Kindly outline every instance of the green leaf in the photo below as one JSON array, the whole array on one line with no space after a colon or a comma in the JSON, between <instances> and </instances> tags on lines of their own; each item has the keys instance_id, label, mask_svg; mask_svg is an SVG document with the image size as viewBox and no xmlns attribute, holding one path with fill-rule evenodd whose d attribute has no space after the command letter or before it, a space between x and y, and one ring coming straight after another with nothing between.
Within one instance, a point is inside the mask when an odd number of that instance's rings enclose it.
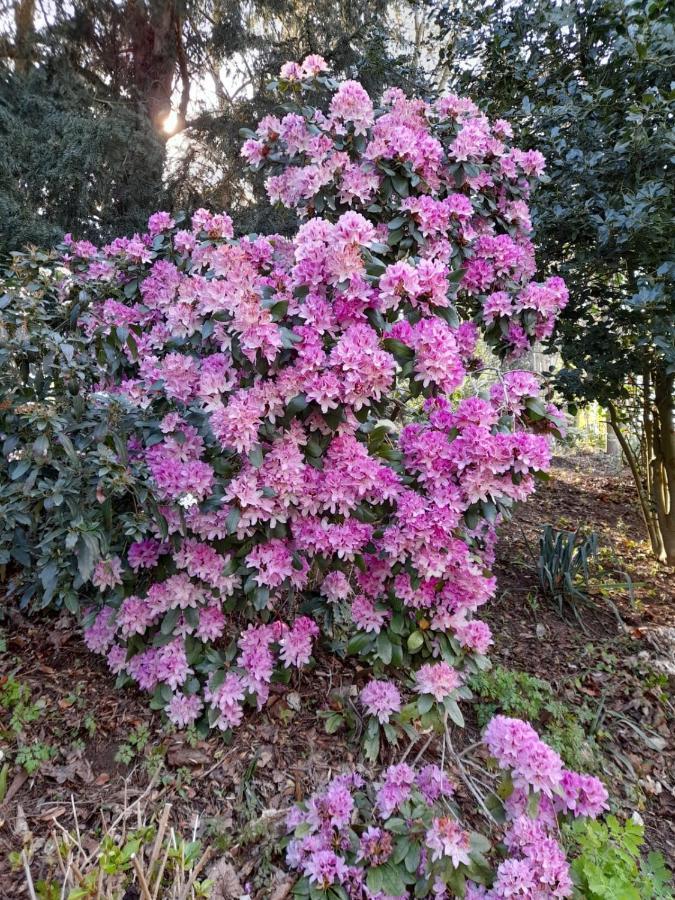
<instances>
[{"instance_id":1,"label":"green leaf","mask_svg":"<svg viewBox=\"0 0 675 900\"><path fill-rule=\"evenodd\" d=\"M422 631L416 630L409 635L407 642L408 652L415 653L421 649L424 644L424 635Z\"/></svg>"},{"instance_id":2,"label":"green leaf","mask_svg":"<svg viewBox=\"0 0 675 900\"><path fill-rule=\"evenodd\" d=\"M263 464L264 458L262 448L260 444L256 444L248 453L248 458L254 468L259 469Z\"/></svg>"},{"instance_id":3,"label":"green leaf","mask_svg":"<svg viewBox=\"0 0 675 900\"><path fill-rule=\"evenodd\" d=\"M398 897L406 892L406 885L398 868L392 862L388 862L380 868L382 875L381 890L391 896Z\"/></svg>"},{"instance_id":4,"label":"green leaf","mask_svg":"<svg viewBox=\"0 0 675 900\"><path fill-rule=\"evenodd\" d=\"M226 527L228 534L233 534L236 532L238 524L241 518L241 512L238 507L234 506L230 508L230 509L226 518Z\"/></svg>"},{"instance_id":5,"label":"green leaf","mask_svg":"<svg viewBox=\"0 0 675 900\"><path fill-rule=\"evenodd\" d=\"M406 870L412 874L416 872L420 864L421 848L419 844L411 844L410 848L405 858L404 863Z\"/></svg>"},{"instance_id":6,"label":"green leaf","mask_svg":"<svg viewBox=\"0 0 675 900\"><path fill-rule=\"evenodd\" d=\"M0 770L0 804L3 802L7 792L7 784L9 769L9 763L5 763Z\"/></svg>"},{"instance_id":7,"label":"green leaf","mask_svg":"<svg viewBox=\"0 0 675 900\"><path fill-rule=\"evenodd\" d=\"M347 655L354 655L362 653L365 648L371 645L373 641L373 637L371 634L363 632L359 632L351 638L347 645Z\"/></svg>"},{"instance_id":8,"label":"green leaf","mask_svg":"<svg viewBox=\"0 0 675 900\"><path fill-rule=\"evenodd\" d=\"M465 727L465 721L462 713L456 701L450 697L446 697L444 701L444 706L451 720L457 725L462 728Z\"/></svg>"},{"instance_id":9,"label":"green leaf","mask_svg":"<svg viewBox=\"0 0 675 900\"><path fill-rule=\"evenodd\" d=\"M340 713L334 713L326 719L324 727L327 734L334 734L343 726L345 719Z\"/></svg>"},{"instance_id":10,"label":"green leaf","mask_svg":"<svg viewBox=\"0 0 675 900\"><path fill-rule=\"evenodd\" d=\"M379 658L387 665L391 663L392 655L392 645L386 633L383 631L378 634L376 644Z\"/></svg>"},{"instance_id":11,"label":"green leaf","mask_svg":"<svg viewBox=\"0 0 675 900\"><path fill-rule=\"evenodd\" d=\"M435 702L434 697L430 694L422 694L419 698L417 702L417 707L420 714L425 714L429 712L433 707Z\"/></svg>"},{"instance_id":12,"label":"green leaf","mask_svg":"<svg viewBox=\"0 0 675 900\"><path fill-rule=\"evenodd\" d=\"M409 184L408 179L400 175L393 175L391 179L393 186L397 193L402 197L408 197L409 193Z\"/></svg>"},{"instance_id":13,"label":"green leaf","mask_svg":"<svg viewBox=\"0 0 675 900\"><path fill-rule=\"evenodd\" d=\"M383 888L383 882L382 867L377 866L369 869L366 878L366 883L369 890L375 894L380 893Z\"/></svg>"},{"instance_id":14,"label":"green leaf","mask_svg":"<svg viewBox=\"0 0 675 900\"><path fill-rule=\"evenodd\" d=\"M393 231L398 229L405 225L408 220L406 216L397 216L389 221L387 224L390 231Z\"/></svg>"},{"instance_id":15,"label":"green leaf","mask_svg":"<svg viewBox=\"0 0 675 900\"><path fill-rule=\"evenodd\" d=\"M32 462L31 458L26 458L11 464L9 468L10 480L17 480L25 474L31 468Z\"/></svg>"},{"instance_id":16,"label":"green leaf","mask_svg":"<svg viewBox=\"0 0 675 900\"><path fill-rule=\"evenodd\" d=\"M172 609L171 609L165 614L160 627L161 634L166 635L173 634L178 620L182 611L177 607Z\"/></svg>"}]
</instances>

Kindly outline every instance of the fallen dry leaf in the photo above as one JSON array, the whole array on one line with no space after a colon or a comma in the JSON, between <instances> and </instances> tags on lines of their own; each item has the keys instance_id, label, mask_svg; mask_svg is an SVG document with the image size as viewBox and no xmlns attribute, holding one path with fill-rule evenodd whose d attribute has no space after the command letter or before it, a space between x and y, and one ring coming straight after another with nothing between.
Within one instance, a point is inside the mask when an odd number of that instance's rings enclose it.
<instances>
[{"instance_id":1,"label":"fallen dry leaf","mask_svg":"<svg viewBox=\"0 0 675 900\"><path fill-rule=\"evenodd\" d=\"M45 764L42 768L42 773L48 777L53 778L61 785L68 781L74 782L79 780L85 784L90 784L94 782L94 777L89 762L83 758L78 758L66 765L60 766L52 764Z\"/></svg>"},{"instance_id":2,"label":"fallen dry leaf","mask_svg":"<svg viewBox=\"0 0 675 900\"><path fill-rule=\"evenodd\" d=\"M213 886L211 890L211 900L238 900L246 894L236 871L232 864L223 859L217 861L208 869L207 876L208 880L213 881Z\"/></svg>"},{"instance_id":3,"label":"fallen dry leaf","mask_svg":"<svg viewBox=\"0 0 675 900\"><path fill-rule=\"evenodd\" d=\"M167 754L167 761L169 765L177 767L207 765L212 762L212 757L207 753L202 750L183 745L179 745L170 747Z\"/></svg>"}]
</instances>

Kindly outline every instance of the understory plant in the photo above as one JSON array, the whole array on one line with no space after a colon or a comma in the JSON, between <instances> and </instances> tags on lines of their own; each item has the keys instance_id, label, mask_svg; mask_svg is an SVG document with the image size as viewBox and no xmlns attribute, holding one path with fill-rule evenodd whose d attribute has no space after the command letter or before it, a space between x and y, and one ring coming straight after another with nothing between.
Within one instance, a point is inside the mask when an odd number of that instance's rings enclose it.
<instances>
[{"instance_id":1,"label":"understory plant","mask_svg":"<svg viewBox=\"0 0 675 900\"><path fill-rule=\"evenodd\" d=\"M651 852L643 858L644 826L640 821L629 820L623 823L610 814L604 821L577 820L566 824L563 831L565 842L573 859L572 872L581 896L597 900L612 900L619 897L629 900L667 900L673 897L671 872L666 868L661 853Z\"/></svg>"},{"instance_id":2,"label":"understory plant","mask_svg":"<svg viewBox=\"0 0 675 900\"><path fill-rule=\"evenodd\" d=\"M213 882L207 877L206 868L212 853L210 848L203 849L201 840L180 833L172 824L171 805L167 804L160 813L152 809L144 795L126 807L121 814L109 824L95 837L82 831L76 817L74 830L55 829L39 854L41 869L47 870L44 878L33 878L34 849L29 841L21 853L13 853L10 860L14 866L24 869L31 896L46 900L94 900L101 898L124 897L162 898L168 900L196 900L212 896ZM127 827L127 816L136 822L136 828Z\"/></svg>"}]
</instances>

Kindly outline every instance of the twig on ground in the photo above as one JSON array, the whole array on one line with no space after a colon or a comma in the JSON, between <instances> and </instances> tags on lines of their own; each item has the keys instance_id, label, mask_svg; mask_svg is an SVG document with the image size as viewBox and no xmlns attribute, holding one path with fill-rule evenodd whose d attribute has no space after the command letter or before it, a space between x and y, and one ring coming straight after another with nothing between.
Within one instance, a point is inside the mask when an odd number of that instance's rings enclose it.
<instances>
[{"instance_id":1,"label":"twig on ground","mask_svg":"<svg viewBox=\"0 0 675 900\"><path fill-rule=\"evenodd\" d=\"M179 900L188 900L191 890L199 875L213 854L213 849L209 846L206 849L192 871L190 878L184 891L180 896Z\"/></svg>"},{"instance_id":2,"label":"twig on ground","mask_svg":"<svg viewBox=\"0 0 675 900\"><path fill-rule=\"evenodd\" d=\"M25 850L22 850L21 855L28 890L31 900L37 900L28 858Z\"/></svg>"}]
</instances>

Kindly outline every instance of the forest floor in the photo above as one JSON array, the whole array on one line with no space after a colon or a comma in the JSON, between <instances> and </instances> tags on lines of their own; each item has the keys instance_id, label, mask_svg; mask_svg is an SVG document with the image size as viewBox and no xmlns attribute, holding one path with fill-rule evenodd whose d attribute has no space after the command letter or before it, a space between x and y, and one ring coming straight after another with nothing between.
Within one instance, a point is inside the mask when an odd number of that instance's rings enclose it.
<instances>
[{"instance_id":1,"label":"forest floor","mask_svg":"<svg viewBox=\"0 0 675 900\"><path fill-rule=\"evenodd\" d=\"M20 857L22 847L34 880L55 876L51 836L78 829L83 848L96 853L102 822L127 817L132 827L171 804L170 825L189 839L196 834L214 855L215 898L227 900L243 889L255 900L284 900L293 882L278 869L278 827L284 811L354 759L357 747L342 734L326 735L316 711L326 707L330 691L360 680L359 668L320 659L315 669L272 696L264 711L247 719L228 746L217 736L201 742L166 730L139 693L117 691L101 660L87 651L68 618L29 620L7 609L0 644L0 746L9 765L0 797L0 897L30 897ZM619 813L638 812L645 825L648 847L660 850L671 864L675 859L675 710L671 700L675 677L675 578L650 558L628 473L613 471L604 455L578 451L556 457L550 478L502 530L497 556L498 595L485 615L495 634L492 672L478 680L461 743L474 741L478 728L495 710L528 718L569 763L604 777ZM579 620L566 609L564 617L540 591L536 565L539 533L545 524L599 534L600 552L589 590L591 603L579 606ZM400 758L401 750L388 749L385 763Z\"/></svg>"}]
</instances>

